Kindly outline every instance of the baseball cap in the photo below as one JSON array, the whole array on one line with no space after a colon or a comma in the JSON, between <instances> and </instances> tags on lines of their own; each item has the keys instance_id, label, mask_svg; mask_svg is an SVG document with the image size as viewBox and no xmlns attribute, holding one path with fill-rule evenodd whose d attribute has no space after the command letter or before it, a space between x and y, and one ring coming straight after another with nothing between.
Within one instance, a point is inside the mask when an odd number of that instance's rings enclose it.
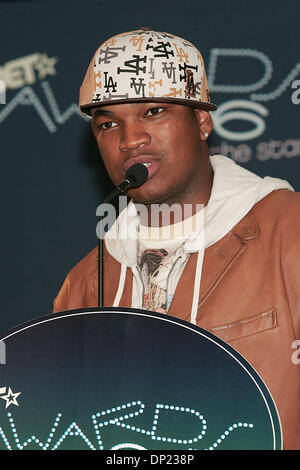
<instances>
[{"instance_id":1,"label":"baseball cap","mask_svg":"<svg viewBox=\"0 0 300 470\"><path fill-rule=\"evenodd\" d=\"M218 107L211 102L203 59L201 54L197 48L187 40L168 33L155 31L147 27L116 35L104 42L96 51L89 66L80 89L79 106L82 113L91 117L91 109L110 104L117 104L133 102L167 102L186 105L205 110L214 110Z\"/></svg>"}]
</instances>

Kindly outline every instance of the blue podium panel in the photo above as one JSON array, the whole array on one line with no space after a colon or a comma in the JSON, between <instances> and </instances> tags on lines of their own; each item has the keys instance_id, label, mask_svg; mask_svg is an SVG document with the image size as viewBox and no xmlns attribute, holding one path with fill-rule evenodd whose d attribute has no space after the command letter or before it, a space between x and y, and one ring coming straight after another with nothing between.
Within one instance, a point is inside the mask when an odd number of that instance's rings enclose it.
<instances>
[{"instance_id":1,"label":"blue podium panel","mask_svg":"<svg viewBox=\"0 0 300 470\"><path fill-rule=\"evenodd\" d=\"M247 361L230 346L209 332L173 317L142 310L113 308L95 308L87 310L75 310L42 317L20 326L0 337L6 347L6 364L0 365L0 449L43 449L47 450L68 449L106 450L113 449L197 450L210 449L281 449L282 443L280 422L272 397L261 379Z\"/></svg>"}]
</instances>

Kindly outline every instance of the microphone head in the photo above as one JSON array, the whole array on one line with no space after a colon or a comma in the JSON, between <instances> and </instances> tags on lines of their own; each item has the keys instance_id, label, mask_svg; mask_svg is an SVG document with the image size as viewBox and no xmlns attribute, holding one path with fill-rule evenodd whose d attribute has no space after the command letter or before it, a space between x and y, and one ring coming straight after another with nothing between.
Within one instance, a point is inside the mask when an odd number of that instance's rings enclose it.
<instances>
[{"instance_id":1,"label":"microphone head","mask_svg":"<svg viewBox=\"0 0 300 470\"><path fill-rule=\"evenodd\" d=\"M145 183L148 177L148 170L146 166L140 163L138 163L133 165L127 170L125 175L125 179L130 181L130 187L132 188L136 188L140 186Z\"/></svg>"}]
</instances>

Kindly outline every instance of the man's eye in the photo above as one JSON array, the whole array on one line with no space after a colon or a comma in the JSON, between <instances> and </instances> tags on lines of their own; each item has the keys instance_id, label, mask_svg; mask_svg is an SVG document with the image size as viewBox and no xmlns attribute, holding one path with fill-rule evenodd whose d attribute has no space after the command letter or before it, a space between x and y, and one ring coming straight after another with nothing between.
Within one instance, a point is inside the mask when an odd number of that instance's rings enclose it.
<instances>
[{"instance_id":1,"label":"man's eye","mask_svg":"<svg viewBox=\"0 0 300 470\"><path fill-rule=\"evenodd\" d=\"M160 107L153 107L155 108L150 108L146 113L146 115L154 116L160 114L163 110L164 112L164 108Z\"/></svg>"},{"instance_id":2,"label":"man's eye","mask_svg":"<svg viewBox=\"0 0 300 470\"><path fill-rule=\"evenodd\" d=\"M99 124L98 128L100 129L107 130L108 130L116 126L118 124L116 123L111 121L107 121L109 122L106 122Z\"/></svg>"}]
</instances>

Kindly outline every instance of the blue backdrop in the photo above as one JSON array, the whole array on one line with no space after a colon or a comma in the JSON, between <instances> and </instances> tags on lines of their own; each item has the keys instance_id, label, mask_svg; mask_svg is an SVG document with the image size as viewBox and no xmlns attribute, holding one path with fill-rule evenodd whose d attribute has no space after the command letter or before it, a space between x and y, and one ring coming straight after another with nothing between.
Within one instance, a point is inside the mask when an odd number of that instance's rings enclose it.
<instances>
[{"instance_id":1,"label":"blue backdrop","mask_svg":"<svg viewBox=\"0 0 300 470\"><path fill-rule=\"evenodd\" d=\"M1 303L0 332L23 322L51 312L53 300L67 273L96 243L96 207L112 186L101 163L88 121L78 113L77 104L79 88L87 67L96 48L111 35L145 26L187 38L199 48L204 57L213 102L220 106L213 114L215 130L209 141L212 153L222 153L262 176L268 175L287 179L298 192L300 188L299 164L300 150L299 121L300 95L299 21L300 3L293 0L277 4L255 0L244 2L240 0L206 2L170 0L148 2L115 0L109 2L94 0L52 0L30 1L0 1L1 41L0 86L1 186Z\"/></svg>"}]
</instances>

